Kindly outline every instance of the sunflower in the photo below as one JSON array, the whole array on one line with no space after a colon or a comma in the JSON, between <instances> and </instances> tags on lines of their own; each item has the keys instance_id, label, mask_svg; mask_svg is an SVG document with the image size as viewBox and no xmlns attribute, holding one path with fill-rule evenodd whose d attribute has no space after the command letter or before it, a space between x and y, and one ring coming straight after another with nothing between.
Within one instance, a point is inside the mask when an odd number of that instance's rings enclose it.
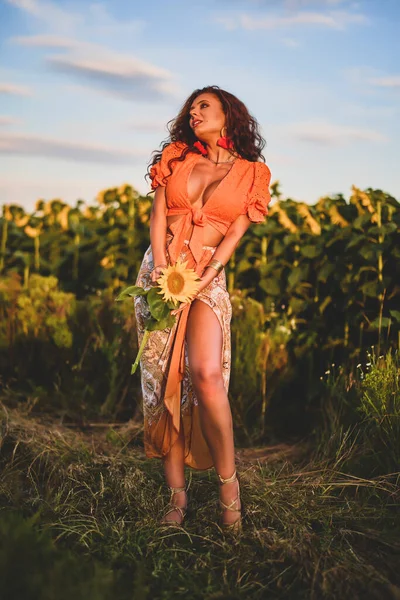
<instances>
[{"instance_id":1,"label":"sunflower","mask_svg":"<svg viewBox=\"0 0 400 600\"><path fill-rule=\"evenodd\" d=\"M161 289L160 294L163 294L163 300L167 303L170 299L175 305L180 302L184 303L189 302L194 298L199 288L200 279L194 270L190 268L186 268L188 261L184 262L178 260L175 265L171 265L163 269L163 273L157 281Z\"/></svg>"}]
</instances>

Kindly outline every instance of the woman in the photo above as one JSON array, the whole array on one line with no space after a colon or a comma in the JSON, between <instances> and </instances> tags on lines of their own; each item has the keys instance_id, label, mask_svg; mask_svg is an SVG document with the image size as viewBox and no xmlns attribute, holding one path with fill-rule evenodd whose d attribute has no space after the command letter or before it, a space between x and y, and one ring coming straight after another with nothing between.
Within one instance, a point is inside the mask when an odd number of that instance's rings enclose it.
<instances>
[{"instance_id":1,"label":"woman","mask_svg":"<svg viewBox=\"0 0 400 600\"><path fill-rule=\"evenodd\" d=\"M244 104L233 95L214 85L193 91L170 127L170 140L153 159L150 174L155 193L150 222L150 245L144 256L136 284L145 287L154 285L165 267L181 259L201 277L200 288L195 299L173 311L177 319L173 328L152 332L141 360L146 456L163 458L166 480L171 492L171 499L161 523L183 524L187 505L184 464L196 469L207 469L214 466L219 478L223 528L238 531L241 526L241 509L239 483L236 475L231 411L227 394L230 374L230 323L232 311L223 268L228 262L251 222L262 223L268 213L270 172L267 166L259 160L265 143L258 131L258 124L249 114ZM145 320L149 314L143 297L135 297L139 344L142 338Z\"/></svg>"}]
</instances>

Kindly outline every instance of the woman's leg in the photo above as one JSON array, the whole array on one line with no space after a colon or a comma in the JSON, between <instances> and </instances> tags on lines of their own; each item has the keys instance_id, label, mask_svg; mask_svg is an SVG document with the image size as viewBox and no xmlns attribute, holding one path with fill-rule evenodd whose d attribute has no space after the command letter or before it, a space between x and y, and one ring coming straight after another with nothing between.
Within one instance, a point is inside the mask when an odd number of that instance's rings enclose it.
<instances>
[{"instance_id":1,"label":"woman's leg","mask_svg":"<svg viewBox=\"0 0 400 600\"><path fill-rule=\"evenodd\" d=\"M209 447L217 473L224 478L231 477L235 470L235 463L232 416L228 397L224 387L221 362L222 348L222 331L217 317L209 306L201 300L194 300L191 306L188 319L186 335L189 365L192 382L199 405L199 413L203 434ZM237 496L238 488L238 482L224 484L220 489L220 495L222 502L229 505ZM238 519L238 512L225 511L223 518L224 523L232 523Z\"/></svg>"},{"instance_id":2,"label":"woman's leg","mask_svg":"<svg viewBox=\"0 0 400 600\"><path fill-rule=\"evenodd\" d=\"M182 420L181 421L179 435L175 443L165 457L163 457L163 462L165 477L168 486L176 488L181 487L185 487L184 458L185 443ZM173 504L182 508L187 506L186 492L182 491L174 494L172 501ZM163 522L174 521L181 522L182 517L179 511L172 511L165 516L162 520Z\"/></svg>"}]
</instances>

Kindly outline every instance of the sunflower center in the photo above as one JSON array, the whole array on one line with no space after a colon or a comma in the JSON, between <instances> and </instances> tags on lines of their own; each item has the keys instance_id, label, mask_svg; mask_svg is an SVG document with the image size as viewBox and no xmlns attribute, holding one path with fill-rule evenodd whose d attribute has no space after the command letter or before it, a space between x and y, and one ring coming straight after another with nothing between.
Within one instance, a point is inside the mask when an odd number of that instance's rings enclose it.
<instances>
[{"instance_id":1,"label":"sunflower center","mask_svg":"<svg viewBox=\"0 0 400 600\"><path fill-rule=\"evenodd\" d=\"M168 287L168 288L172 294L180 294L183 289L185 284L185 280L184 278L180 273L176 272L172 272L168 277L167 283Z\"/></svg>"}]
</instances>

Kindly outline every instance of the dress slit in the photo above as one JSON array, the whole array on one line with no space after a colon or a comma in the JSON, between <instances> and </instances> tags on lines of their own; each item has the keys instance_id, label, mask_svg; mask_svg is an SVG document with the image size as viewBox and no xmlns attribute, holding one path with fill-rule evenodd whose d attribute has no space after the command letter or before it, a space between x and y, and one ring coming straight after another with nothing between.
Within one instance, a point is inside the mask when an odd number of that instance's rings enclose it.
<instances>
[{"instance_id":1,"label":"dress slit","mask_svg":"<svg viewBox=\"0 0 400 600\"><path fill-rule=\"evenodd\" d=\"M202 291L196 298L196 300L200 301L207 305L211 309L213 313L216 317L219 325L221 329L222 338L221 359L221 368L223 368L224 358L227 352L230 347L230 340L227 339L227 334L225 326L224 328L223 311L223 307L218 306L215 302L207 293L204 295ZM224 386L226 391L228 394L229 381L229 377L230 376L226 377L227 373L225 371Z\"/></svg>"}]
</instances>

